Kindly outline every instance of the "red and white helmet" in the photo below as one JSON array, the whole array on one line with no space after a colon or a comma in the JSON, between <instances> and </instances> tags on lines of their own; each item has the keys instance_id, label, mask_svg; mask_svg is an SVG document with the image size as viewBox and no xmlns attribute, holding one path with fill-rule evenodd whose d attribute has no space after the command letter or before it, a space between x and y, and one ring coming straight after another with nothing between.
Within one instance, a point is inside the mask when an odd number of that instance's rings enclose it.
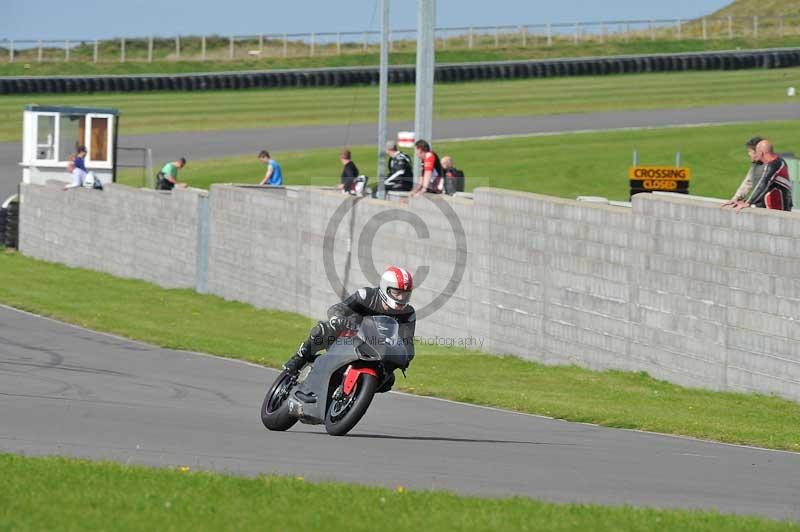
<instances>
[{"instance_id":1,"label":"red and white helmet","mask_svg":"<svg viewBox=\"0 0 800 532\"><path fill-rule=\"evenodd\" d=\"M409 302L413 287L413 283L411 275L406 269L394 266L389 266L381 277L379 287L379 292L382 299L385 304L392 309L399 310L403 309Z\"/></svg>"}]
</instances>

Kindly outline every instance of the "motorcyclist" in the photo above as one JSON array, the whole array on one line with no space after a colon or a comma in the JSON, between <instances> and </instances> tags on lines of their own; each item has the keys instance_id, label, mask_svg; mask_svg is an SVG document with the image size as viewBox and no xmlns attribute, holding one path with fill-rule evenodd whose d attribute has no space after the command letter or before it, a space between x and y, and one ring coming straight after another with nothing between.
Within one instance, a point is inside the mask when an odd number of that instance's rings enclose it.
<instances>
[{"instance_id":1,"label":"motorcyclist","mask_svg":"<svg viewBox=\"0 0 800 532\"><path fill-rule=\"evenodd\" d=\"M347 329L356 329L362 318L368 316L388 316L393 318L399 323L399 336L410 353L409 361L414 355L415 310L409 303L413 287L412 277L408 271L401 267L390 266L383 273L378 287L369 287L361 288L341 302L333 305L327 310L328 319L317 323L311 330L309 336L300 346L297 352L284 364L283 369L290 373L297 374L306 364L315 361L318 352L331 346L341 332ZM387 391L395 381L392 374L389 382L380 391Z\"/></svg>"}]
</instances>

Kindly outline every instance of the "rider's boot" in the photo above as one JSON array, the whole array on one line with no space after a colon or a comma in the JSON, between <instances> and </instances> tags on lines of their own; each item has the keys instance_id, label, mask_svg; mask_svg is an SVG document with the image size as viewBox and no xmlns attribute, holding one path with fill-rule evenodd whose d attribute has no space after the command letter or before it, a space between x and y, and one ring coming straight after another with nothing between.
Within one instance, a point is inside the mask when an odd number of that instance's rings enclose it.
<instances>
[{"instance_id":1,"label":"rider's boot","mask_svg":"<svg viewBox=\"0 0 800 532\"><path fill-rule=\"evenodd\" d=\"M305 342L299 346L299 350L284 364L282 369L293 375L297 375L306 364L313 362L316 357L308 353L307 354L308 348Z\"/></svg>"}]
</instances>

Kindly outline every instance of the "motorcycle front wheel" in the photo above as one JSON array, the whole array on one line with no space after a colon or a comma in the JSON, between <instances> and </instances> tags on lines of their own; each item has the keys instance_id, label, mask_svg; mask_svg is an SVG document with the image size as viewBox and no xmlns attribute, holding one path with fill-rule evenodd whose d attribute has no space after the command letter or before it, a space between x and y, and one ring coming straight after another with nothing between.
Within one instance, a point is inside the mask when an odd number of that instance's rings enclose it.
<instances>
[{"instance_id":1,"label":"motorcycle front wheel","mask_svg":"<svg viewBox=\"0 0 800 532\"><path fill-rule=\"evenodd\" d=\"M331 435L342 436L348 433L361 419L369 407L374 396L377 385L377 378L366 373L361 374L355 388L350 395L337 399L331 398L325 420L325 429Z\"/></svg>"},{"instance_id":2,"label":"motorcycle front wheel","mask_svg":"<svg viewBox=\"0 0 800 532\"><path fill-rule=\"evenodd\" d=\"M298 419L290 415L288 405L288 398L293 382L292 376L284 371L278 376L266 395L261 407L261 418L262 422L267 429L274 431L285 431L292 427L298 420Z\"/></svg>"}]
</instances>

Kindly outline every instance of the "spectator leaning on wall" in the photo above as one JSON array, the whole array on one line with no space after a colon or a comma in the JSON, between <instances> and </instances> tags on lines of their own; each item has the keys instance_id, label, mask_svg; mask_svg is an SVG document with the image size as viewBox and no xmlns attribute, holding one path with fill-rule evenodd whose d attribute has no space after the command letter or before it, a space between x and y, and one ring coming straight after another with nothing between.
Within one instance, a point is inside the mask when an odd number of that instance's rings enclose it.
<instances>
[{"instance_id":1,"label":"spectator leaning on wall","mask_svg":"<svg viewBox=\"0 0 800 532\"><path fill-rule=\"evenodd\" d=\"M757 158L756 151L757 146L764 138L757 136L748 140L745 145L747 149L748 156L751 162L751 165L745 177L736 191L733 197L728 201L722 204L722 207L734 207L739 202L743 201L748 198L753 188L755 180L760 176L763 170L763 163Z\"/></svg>"},{"instance_id":2,"label":"spectator leaning on wall","mask_svg":"<svg viewBox=\"0 0 800 532\"><path fill-rule=\"evenodd\" d=\"M398 149L397 143L393 141L389 141L386 145L386 153L389 157L388 164L388 176L383 183L387 191L411 191L413 187L413 164L410 157Z\"/></svg>"},{"instance_id":3,"label":"spectator leaning on wall","mask_svg":"<svg viewBox=\"0 0 800 532\"><path fill-rule=\"evenodd\" d=\"M337 187L337 189L349 192L353 189L354 180L359 176L359 171L352 159L352 155L350 149L344 149L340 154L340 161L343 166L343 168L340 179L340 183Z\"/></svg>"},{"instance_id":4,"label":"spectator leaning on wall","mask_svg":"<svg viewBox=\"0 0 800 532\"><path fill-rule=\"evenodd\" d=\"M265 175L259 184L261 185L276 186L281 186L283 183L282 169L279 163L272 159L271 158L269 152L266 150L262 150L259 154L259 159L263 164L267 165L267 170Z\"/></svg>"},{"instance_id":5,"label":"spectator leaning on wall","mask_svg":"<svg viewBox=\"0 0 800 532\"><path fill-rule=\"evenodd\" d=\"M749 206L779 210L792 211L792 186L787 166L784 160L775 153L773 144L765 138L756 146L756 156L763 164L763 169L756 181L752 192L747 200L738 202L736 206L737 211Z\"/></svg>"},{"instance_id":6,"label":"spectator leaning on wall","mask_svg":"<svg viewBox=\"0 0 800 532\"><path fill-rule=\"evenodd\" d=\"M177 180L179 170L185 167L187 161L183 156L181 158L175 161L165 164L157 175L156 189L161 190L172 190L176 185L182 188L186 188L188 184Z\"/></svg>"},{"instance_id":7,"label":"spectator leaning on wall","mask_svg":"<svg viewBox=\"0 0 800 532\"><path fill-rule=\"evenodd\" d=\"M420 181L412 192L412 196L417 196L425 192L440 194L444 192L443 181L443 171L441 163L437 154L433 152L429 143L424 140L418 140L415 144L416 154L422 164L422 175Z\"/></svg>"}]
</instances>

